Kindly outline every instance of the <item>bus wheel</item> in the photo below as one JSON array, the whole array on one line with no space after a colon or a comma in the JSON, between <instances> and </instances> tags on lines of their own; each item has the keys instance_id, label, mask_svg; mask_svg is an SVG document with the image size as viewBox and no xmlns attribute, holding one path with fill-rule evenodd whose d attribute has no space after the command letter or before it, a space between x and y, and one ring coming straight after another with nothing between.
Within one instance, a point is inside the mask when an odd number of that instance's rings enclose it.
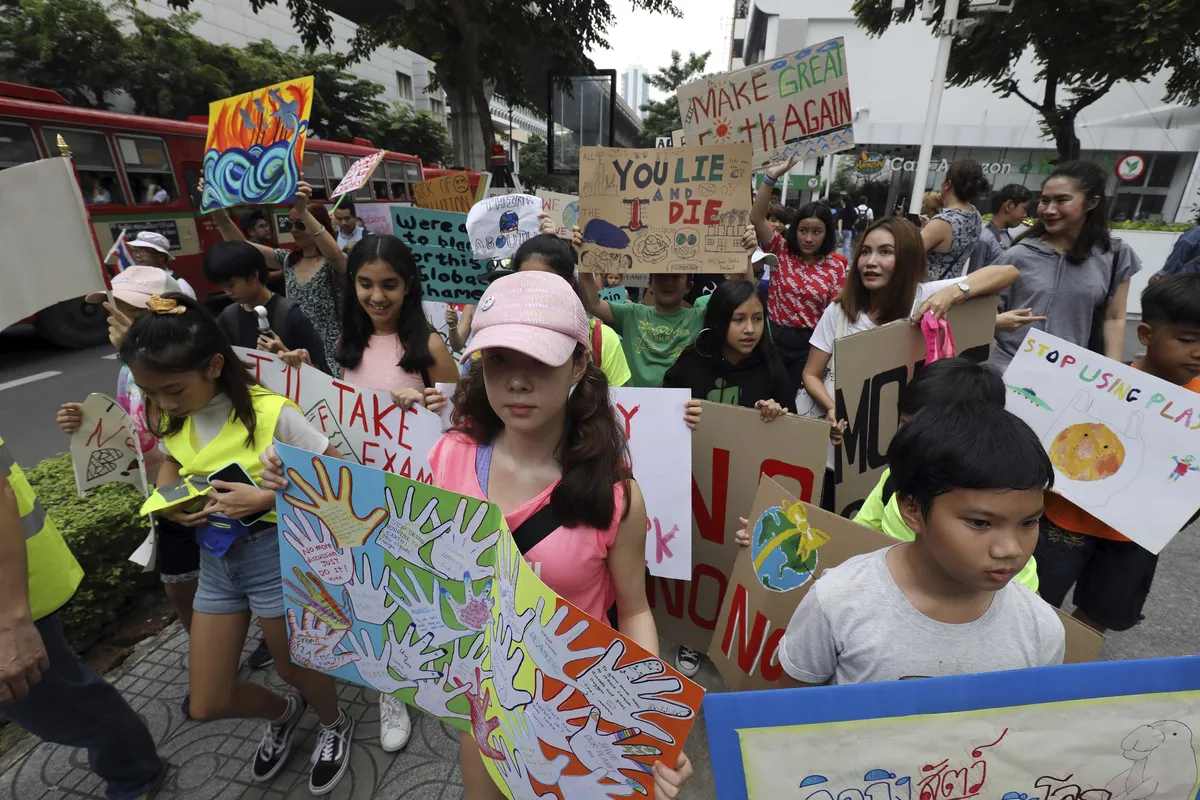
<instances>
[{"instance_id":1,"label":"bus wheel","mask_svg":"<svg viewBox=\"0 0 1200 800\"><path fill-rule=\"evenodd\" d=\"M107 313L101 305L86 303L83 296L58 303L36 314L35 329L39 335L53 344L64 348L79 349L100 345L108 341Z\"/></svg>"}]
</instances>

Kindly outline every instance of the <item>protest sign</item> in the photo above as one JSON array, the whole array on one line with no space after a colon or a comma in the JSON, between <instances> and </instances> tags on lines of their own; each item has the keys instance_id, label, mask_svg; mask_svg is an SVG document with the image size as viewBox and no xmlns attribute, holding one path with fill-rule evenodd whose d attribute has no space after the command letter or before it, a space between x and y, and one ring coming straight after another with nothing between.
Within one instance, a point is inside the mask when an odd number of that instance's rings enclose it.
<instances>
[{"instance_id":1,"label":"protest sign","mask_svg":"<svg viewBox=\"0 0 1200 800\"><path fill-rule=\"evenodd\" d=\"M616 286L603 289L599 291L600 300L610 303L624 303L628 301L627 289L623 286Z\"/></svg>"},{"instance_id":2,"label":"protest sign","mask_svg":"<svg viewBox=\"0 0 1200 800\"><path fill-rule=\"evenodd\" d=\"M369 233L378 235L383 234L393 234L392 205L385 203L361 203L356 205L356 216L363 224L364 229Z\"/></svg>"},{"instance_id":3,"label":"protest sign","mask_svg":"<svg viewBox=\"0 0 1200 800\"><path fill-rule=\"evenodd\" d=\"M777 479L792 494L807 501L820 497L829 430L826 422L790 416L763 423L757 410L703 401L701 421L692 435L692 572L690 581L647 577L647 591L659 631L667 639L703 652L709 651L729 579L740 548L733 537L742 516L752 507L761 476Z\"/></svg>"},{"instance_id":4,"label":"protest sign","mask_svg":"<svg viewBox=\"0 0 1200 800\"><path fill-rule=\"evenodd\" d=\"M464 213L469 212L474 203L474 195L470 185L469 174L465 172L455 172L450 174L436 177L412 185L412 191L416 206L422 208Z\"/></svg>"},{"instance_id":5,"label":"protest sign","mask_svg":"<svg viewBox=\"0 0 1200 800\"><path fill-rule=\"evenodd\" d=\"M347 460L367 466L371 466L424 483L433 483L427 454L442 434L438 415L418 405L410 409L396 407L388 393L357 387L332 377L310 366L290 367L274 355L263 351L234 347L235 353L248 365L255 380L266 388L295 402L308 420L321 431Z\"/></svg>"},{"instance_id":6,"label":"protest sign","mask_svg":"<svg viewBox=\"0 0 1200 800\"><path fill-rule=\"evenodd\" d=\"M386 150L380 150L367 157L361 158L352 164L350 168L332 192L331 198L335 198L347 193L355 192L367 182L386 154Z\"/></svg>"},{"instance_id":7,"label":"protest sign","mask_svg":"<svg viewBox=\"0 0 1200 800\"><path fill-rule=\"evenodd\" d=\"M1149 551L1159 553L1200 506L1200 434L1200 395L1036 329L1030 329L1004 376L1008 391L1007 408L1031 425L1048 453L1055 470L1054 491Z\"/></svg>"},{"instance_id":8,"label":"protest sign","mask_svg":"<svg viewBox=\"0 0 1200 800\"><path fill-rule=\"evenodd\" d=\"M473 206L467 216L466 227L471 247L475 257L480 259L505 258L511 257L520 245L537 234L540 226L541 200L529 195L515 193L489 197Z\"/></svg>"},{"instance_id":9,"label":"protest sign","mask_svg":"<svg viewBox=\"0 0 1200 800\"><path fill-rule=\"evenodd\" d=\"M853 517L876 484L887 464L887 449L899 423L897 407L899 393L924 365L926 344L919 328L902 320L837 340L834 345L836 419L848 421L842 444L833 448L833 468L835 472L835 507L842 516ZM978 362L987 360L994 335L996 297L980 297L952 308L948 316L959 356Z\"/></svg>"},{"instance_id":10,"label":"protest sign","mask_svg":"<svg viewBox=\"0 0 1200 800\"><path fill-rule=\"evenodd\" d=\"M689 144L707 146L743 142L752 142L755 165L795 157L799 160L828 155L854 148L853 109L850 98L844 39L839 37L736 71L704 77L676 90L683 126Z\"/></svg>"},{"instance_id":11,"label":"protest sign","mask_svg":"<svg viewBox=\"0 0 1200 800\"><path fill-rule=\"evenodd\" d=\"M312 76L283 82L211 103L203 164L202 212L244 204L289 204L294 197L302 171L304 144L307 136L314 89Z\"/></svg>"},{"instance_id":12,"label":"protest sign","mask_svg":"<svg viewBox=\"0 0 1200 800\"><path fill-rule=\"evenodd\" d=\"M748 263L741 239L749 220L750 194L750 149L747 143L706 147L630 149L587 147L580 149L580 224L583 229L582 269L603 273L744 272Z\"/></svg>"},{"instance_id":13,"label":"protest sign","mask_svg":"<svg viewBox=\"0 0 1200 800\"><path fill-rule=\"evenodd\" d=\"M80 428L71 436L70 451L77 491L82 498L89 489L112 482L124 483L137 487L144 495L148 492L146 476L141 458L137 432L127 413L113 400L104 394L94 393L89 395L81 405L82 420Z\"/></svg>"},{"instance_id":14,"label":"protest sign","mask_svg":"<svg viewBox=\"0 0 1200 800\"><path fill-rule=\"evenodd\" d=\"M602 797L610 791L654 793L653 762L676 763L705 691L602 621L589 616L547 588L517 549L498 506L371 469L277 444L290 485L276 497L291 657L298 663L395 697L474 737L487 769L508 797Z\"/></svg>"},{"instance_id":15,"label":"protest sign","mask_svg":"<svg viewBox=\"0 0 1200 800\"><path fill-rule=\"evenodd\" d=\"M0 241L4 242L6 269L3 289L0 293L0 330L55 304L105 289L99 254L93 239L92 229L70 158L48 158L0 170Z\"/></svg>"},{"instance_id":16,"label":"protest sign","mask_svg":"<svg viewBox=\"0 0 1200 800\"><path fill-rule=\"evenodd\" d=\"M487 263L473 258L466 225L467 215L461 213L392 206L393 233L408 245L422 273L422 295L425 300L476 305L489 285L487 279Z\"/></svg>"},{"instance_id":17,"label":"protest sign","mask_svg":"<svg viewBox=\"0 0 1200 800\"><path fill-rule=\"evenodd\" d=\"M542 211L550 217L556 228L556 236L568 240L572 239L572 227L579 224L579 198L574 195L565 194L543 190L538 190L536 196L543 201Z\"/></svg>"},{"instance_id":18,"label":"protest sign","mask_svg":"<svg viewBox=\"0 0 1200 800\"><path fill-rule=\"evenodd\" d=\"M1200 725L1200 656L1045 667L908 681L709 695L704 705L716 793L723 800L878 798L882 800L969 800L989 798L1004 800L1131 800L1135 797L1186 799L1197 795L1196 733Z\"/></svg>"}]
</instances>

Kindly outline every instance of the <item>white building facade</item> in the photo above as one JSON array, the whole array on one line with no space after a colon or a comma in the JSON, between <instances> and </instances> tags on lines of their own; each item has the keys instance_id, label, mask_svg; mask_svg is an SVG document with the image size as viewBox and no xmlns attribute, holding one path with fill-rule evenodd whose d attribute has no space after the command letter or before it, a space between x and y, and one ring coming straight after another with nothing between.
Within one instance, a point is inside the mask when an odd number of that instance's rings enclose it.
<instances>
[{"instance_id":1,"label":"white building facade","mask_svg":"<svg viewBox=\"0 0 1200 800\"><path fill-rule=\"evenodd\" d=\"M735 68L764 61L834 37L845 37L857 149L841 157L866 155L872 169L882 159L884 167L872 176L892 179L892 201L913 193L913 173L924 126L928 92L934 71L937 43L930 28L920 19L892 27L881 37L873 38L855 24L851 0L826 0L819 4L794 0L734 0L734 36L730 60ZM1084 157L1110 168L1109 194L1113 219L1155 219L1184 222L1196 217L1200 186L1197 152L1200 147L1200 109L1164 103L1166 72L1138 84L1122 82L1080 114L1076 127ZM936 130L930 173L922 192L940 186L945 174L936 168L967 156L983 163L994 188L1015 182L1038 190L1057 155L1053 140L1042 136L1037 113L1017 97L1002 98L986 85L945 88ZM1128 182L1117 179L1116 166L1131 154L1143 157L1146 168L1138 179ZM1027 94L1040 98L1040 88L1032 82L1037 68L1027 56L1017 66L1018 83ZM742 59L733 58L740 48Z\"/></svg>"},{"instance_id":2,"label":"white building facade","mask_svg":"<svg viewBox=\"0 0 1200 800\"><path fill-rule=\"evenodd\" d=\"M618 83L620 97L644 120L648 113L641 110L641 106L649 102L650 98L649 94L650 88L649 79L644 67L634 64L621 73Z\"/></svg>"}]
</instances>

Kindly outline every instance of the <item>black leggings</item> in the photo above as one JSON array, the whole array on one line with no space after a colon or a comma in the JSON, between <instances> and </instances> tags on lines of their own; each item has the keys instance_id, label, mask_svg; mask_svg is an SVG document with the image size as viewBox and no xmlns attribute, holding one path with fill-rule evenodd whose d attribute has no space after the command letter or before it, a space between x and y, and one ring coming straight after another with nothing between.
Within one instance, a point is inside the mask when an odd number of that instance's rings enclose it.
<instances>
[{"instance_id":1,"label":"black leggings","mask_svg":"<svg viewBox=\"0 0 1200 800\"><path fill-rule=\"evenodd\" d=\"M788 327L772 322L771 327L772 339L787 371L793 394L802 387L802 377L810 349L810 340L813 330L809 328Z\"/></svg>"}]
</instances>

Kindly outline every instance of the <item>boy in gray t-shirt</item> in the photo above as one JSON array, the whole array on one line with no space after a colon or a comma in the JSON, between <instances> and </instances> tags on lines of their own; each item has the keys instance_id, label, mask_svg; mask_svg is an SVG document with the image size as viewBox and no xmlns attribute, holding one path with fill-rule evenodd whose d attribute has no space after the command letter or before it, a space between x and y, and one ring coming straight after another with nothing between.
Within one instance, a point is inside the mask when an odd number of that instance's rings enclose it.
<instances>
[{"instance_id":1,"label":"boy in gray t-shirt","mask_svg":"<svg viewBox=\"0 0 1200 800\"><path fill-rule=\"evenodd\" d=\"M1012 579L1024 566L1036 546L1044 491L1053 485L1053 468L1036 435L1023 421L991 403L973 401L923 409L896 433L887 453L901 513L916 539L851 559L825 573L813 586L792 616L779 649L779 662L790 677L804 684L842 684L966 674L1060 664L1065 656L1065 632L1053 608Z\"/></svg>"}]
</instances>

